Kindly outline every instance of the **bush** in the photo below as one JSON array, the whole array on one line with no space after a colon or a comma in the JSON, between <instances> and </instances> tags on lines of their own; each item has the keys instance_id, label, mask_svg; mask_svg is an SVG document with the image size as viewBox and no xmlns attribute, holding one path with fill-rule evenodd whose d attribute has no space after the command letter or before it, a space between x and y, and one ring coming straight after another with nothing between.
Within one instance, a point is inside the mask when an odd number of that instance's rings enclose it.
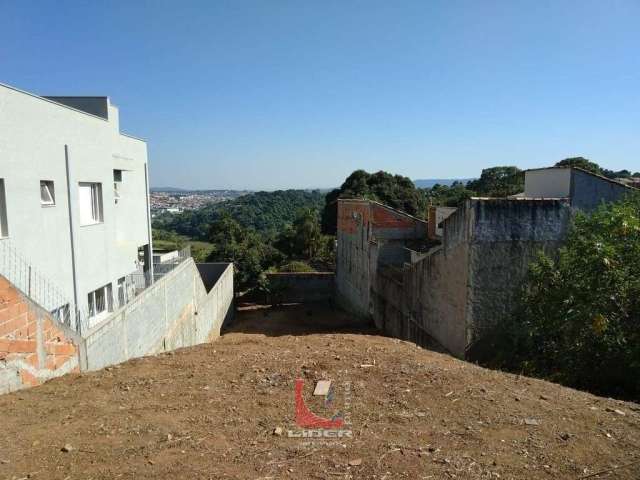
<instances>
[{"instance_id":1,"label":"bush","mask_svg":"<svg viewBox=\"0 0 640 480\"><path fill-rule=\"evenodd\" d=\"M579 388L602 394L640 398L640 196L634 195L619 203L604 205L591 215L578 214L565 245L554 259L542 254L531 266L528 283L522 294L521 308L513 318L499 325L496 345L498 366L545 378Z\"/></svg>"},{"instance_id":2,"label":"bush","mask_svg":"<svg viewBox=\"0 0 640 480\"><path fill-rule=\"evenodd\" d=\"M292 261L281 266L278 270L281 272L298 273L315 272L315 269L308 264L302 261Z\"/></svg>"}]
</instances>

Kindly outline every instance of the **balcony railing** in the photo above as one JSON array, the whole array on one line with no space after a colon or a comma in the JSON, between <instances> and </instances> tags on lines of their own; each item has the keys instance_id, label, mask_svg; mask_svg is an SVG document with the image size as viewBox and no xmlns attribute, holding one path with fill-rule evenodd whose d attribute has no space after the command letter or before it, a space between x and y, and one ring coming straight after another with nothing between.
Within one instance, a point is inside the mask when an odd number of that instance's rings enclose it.
<instances>
[{"instance_id":1,"label":"balcony railing","mask_svg":"<svg viewBox=\"0 0 640 480\"><path fill-rule=\"evenodd\" d=\"M66 294L51 281L24 256L11 246L7 240L1 240L0 245L0 274L6 277L11 283L43 308L49 311L60 322L79 333L85 332L105 319L111 314L131 301L145 290L172 270L190 256L190 248L187 247L179 251L177 256L166 262L158 263L153 265L153 277L150 271L146 271L142 268L125 276L116 284L110 284L100 291L95 293L93 300L87 307L74 309L71 295Z\"/></svg>"}]
</instances>

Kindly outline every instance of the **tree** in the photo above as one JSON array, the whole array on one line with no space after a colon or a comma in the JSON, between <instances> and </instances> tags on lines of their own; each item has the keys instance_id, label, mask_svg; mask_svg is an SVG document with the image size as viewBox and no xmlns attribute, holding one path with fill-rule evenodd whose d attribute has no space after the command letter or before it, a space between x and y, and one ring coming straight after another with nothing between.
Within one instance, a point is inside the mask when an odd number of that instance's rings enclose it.
<instances>
[{"instance_id":1,"label":"tree","mask_svg":"<svg viewBox=\"0 0 640 480\"><path fill-rule=\"evenodd\" d=\"M416 188L413 182L407 177L392 174L382 171L371 174L363 170L356 170L347 178L340 188L329 192L325 198L325 206L322 212L322 232L335 235L337 222L337 199L342 198L353 198L375 200L415 216L424 217L426 212L426 198L420 189Z\"/></svg>"},{"instance_id":2,"label":"tree","mask_svg":"<svg viewBox=\"0 0 640 480\"><path fill-rule=\"evenodd\" d=\"M466 188L475 192L478 196L497 197L504 197L516 194L524 191L524 172L515 166L498 166L490 168L483 169L480 178L468 182Z\"/></svg>"},{"instance_id":3,"label":"tree","mask_svg":"<svg viewBox=\"0 0 640 480\"><path fill-rule=\"evenodd\" d=\"M284 229L277 237L273 245L289 258L312 260L318 259L324 255L324 250L327 242L324 235L322 235L317 210L303 209L299 211L292 225Z\"/></svg>"},{"instance_id":4,"label":"tree","mask_svg":"<svg viewBox=\"0 0 640 480\"><path fill-rule=\"evenodd\" d=\"M596 163L589 160L583 157L570 157L572 158L567 158L556 163L555 166L560 167L577 167L590 172L601 175L603 174L601 167Z\"/></svg>"},{"instance_id":5,"label":"tree","mask_svg":"<svg viewBox=\"0 0 640 480\"><path fill-rule=\"evenodd\" d=\"M439 184L435 184L433 187L424 189L427 200L430 205L445 206L456 207L462 203L465 200L475 195L473 191L468 189L462 182L456 181L449 186Z\"/></svg>"},{"instance_id":6,"label":"tree","mask_svg":"<svg viewBox=\"0 0 640 480\"><path fill-rule=\"evenodd\" d=\"M522 306L517 315L499 327L501 338L497 343L502 365L517 371L544 377L579 388L589 389L601 394L629 396L636 399L640 398L640 194L615 204L605 204L590 216L579 213L565 245L555 259L543 254L531 265L529 281L522 295Z\"/></svg>"},{"instance_id":7,"label":"tree","mask_svg":"<svg viewBox=\"0 0 640 480\"><path fill-rule=\"evenodd\" d=\"M263 240L259 233L252 229L244 227L229 215L224 215L210 225L209 240L214 246L212 251L207 260L211 262L225 261L234 263L235 271L234 279L238 287L242 289L251 287L257 282L260 275L265 269L282 261L282 254Z\"/></svg>"}]
</instances>

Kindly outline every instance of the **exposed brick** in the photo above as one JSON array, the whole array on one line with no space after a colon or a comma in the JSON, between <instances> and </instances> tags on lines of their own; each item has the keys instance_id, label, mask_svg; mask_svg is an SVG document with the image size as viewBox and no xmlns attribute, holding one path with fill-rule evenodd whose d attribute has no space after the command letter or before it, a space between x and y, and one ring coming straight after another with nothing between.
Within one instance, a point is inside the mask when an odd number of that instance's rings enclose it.
<instances>
[{"instance_id":1,"label":"exposed brick","mask_svg":"<svg viewBox=\"0 0 640 480\"><path fill-rule=\"evenodd\" d=\"M17 303L8 307L8 315L10 319L13 318L17 318L21 316L25 317L24 318L25 324L26 322L26 315L22 315L27 312L26 306L22 303Z\"/></svg>"},{"instance_id":2,"label":"exposed brick","mask_svg":"<svg viewBox=\"0 0 640 480\"><path fill-rule=\"evenodd\" d=\"M76 352L76 347L71 343L45 343L45 349L48 354L61 355L74 355Z\"/></svg>"},{"instance_id":3,"label":"exposed brick","mask_svg":"<svg viewBox=\"0 0 640 480\"><path fill-rule=\"evenodd\" d=\"M4 337L15 332L20 326L20 321L15 319L11 319L0 323L0 337Z\"/></svg>"},{"instance_id":4,"label":"exposed brick","mask_svg":"<svg viewBox=\"0 0 640 480\"><path fill-rule=\"evenodd\" d=\"M39 366L38 356L36 352L25 356L25 361L35 368L38 368Z\"/></svg>"},{"instance_id":5,"label":"exposed brick","mask_svg":"<svg viewBox=\"0 0 640 480\"><path fill-rule=\"evenodd\" d=\"M55 370L56 368L56 356L54 355L49 355L46 357L45 364L45 369L50 370Z\"/></svg>"},{"instance_id":6,"label":"exposed brick","mask_svg":"<svg viewBox=\"0 0 640 480\"><path fill-rule=\"evenodd\" d=\"M20 372L21 380L23 384L31 386L35 386L40 384L39 380L34 375L29 372L25 370L21 370Z\"/></svg>"},{"instance_id":7,"label":"exposed brick","mask_svg":"<svg viewBox=\"0 0 640 480\"><path fill-rule=\"evenodd\" d=\"M26 340L13 340L2 338L0 341L0 351L12 353L31 353L36 352L37 346L36 341Z\"/></svg>"}]
</instances>

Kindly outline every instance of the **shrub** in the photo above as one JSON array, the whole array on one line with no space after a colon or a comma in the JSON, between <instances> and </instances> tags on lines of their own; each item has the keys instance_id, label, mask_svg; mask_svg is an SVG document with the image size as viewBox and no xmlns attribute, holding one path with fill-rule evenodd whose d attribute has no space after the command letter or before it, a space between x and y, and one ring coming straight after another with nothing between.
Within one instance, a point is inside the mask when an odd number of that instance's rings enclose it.
<instances>
[{"instance_id":1,"label":"shrub","mask_svg":"<svg viewBox=\"0 0 640 480\"><path fill-rule=\"evenodd\" d=\"M619 203L603 205L591 215L578 214L566 243L555 259L542 254L531 265L528 282L522 293L520 309L514 317L499 325L496 361L500 366L603 394L618 395L634 398L640 398L640 195L634 195Z\"/></svg>"}]
</instances>

